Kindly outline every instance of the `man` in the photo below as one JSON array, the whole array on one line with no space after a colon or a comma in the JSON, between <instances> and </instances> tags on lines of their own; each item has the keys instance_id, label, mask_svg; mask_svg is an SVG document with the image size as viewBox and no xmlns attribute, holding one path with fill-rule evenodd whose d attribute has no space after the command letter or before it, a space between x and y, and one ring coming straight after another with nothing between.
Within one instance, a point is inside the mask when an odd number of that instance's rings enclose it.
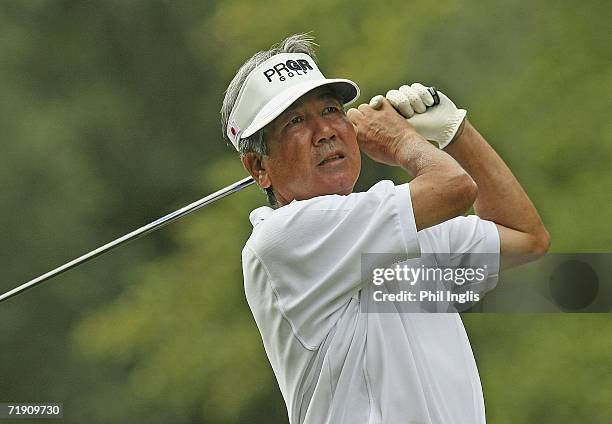
<instances>
[{"instance_id":1,"label":"man","mask_svg":"<svg viewBox=\"0 0 612 424\"><path fill-rule=\"evenodd\" d=\"M266 351L287 406L290 423L387 423L485 423L484 401L471 348L458 314L363 313L368 294L368 281L361 274L362 258L369 253L399 254L404 260L417 260L424 253L451 253L460 266L465 253L544 253L550 240L535 208L506 165L446 96L439 92L440 104L435 107L432 92L419 84L395 90L345 113L343 106L359 97L358 85L346 79L325 79L316 66L311 40L303 35L293 35L269 51L257 53L242 66L228 88L222 109L223 131L240 154L245 168L265 191L272 207L257 208L249 217L255 228L242 253L246 297L260 331ZM360 171L360 150L378 162L400 167L414 177L408 184L397 185L383 180L366 192L352 193ZM495 284L499 263L490 261L486 289ZM384 254L378 262L370 266L391 266ZM461 217L474 204L475 216ZM423 135L445 149L434 147Z\"/></svg>"}]
</instances>

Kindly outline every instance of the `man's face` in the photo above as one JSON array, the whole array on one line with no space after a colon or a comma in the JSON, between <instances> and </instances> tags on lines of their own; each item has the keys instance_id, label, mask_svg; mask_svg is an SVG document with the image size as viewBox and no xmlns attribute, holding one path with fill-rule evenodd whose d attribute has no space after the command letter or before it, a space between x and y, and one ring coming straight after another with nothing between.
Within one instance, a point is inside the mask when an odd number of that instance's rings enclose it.
<instances>
[{"instance_id":1,"label":"man's face","mask_svg":"<svg viewBox=\"0 0 612 424\"><path fill-rule=\"evenodd\" d=\"M354 126L346 116L341 103L334 97L329 88L321 87L304 95L282 114L264 128L264 134L269 154L261 159L265 175L259 182L263 187L272 185L278 201L282 205L289 203L293 200L302 200L326 194L340 194L345 195L351 193L360 171L361 159Z\"/></svg>"}]
</instances>

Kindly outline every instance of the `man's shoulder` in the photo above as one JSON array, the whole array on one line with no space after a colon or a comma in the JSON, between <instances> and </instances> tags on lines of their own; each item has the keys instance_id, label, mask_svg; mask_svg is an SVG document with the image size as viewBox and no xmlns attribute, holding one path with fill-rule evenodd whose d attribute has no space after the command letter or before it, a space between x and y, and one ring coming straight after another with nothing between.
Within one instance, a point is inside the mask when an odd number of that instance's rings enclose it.
<instances>
[{"instance_id":1,"label":"man's shoulder","mask_svg":"<svg viewBox=\"0 0 612 424\"><path fill-rule=\"evenodd\" d=\"M259 207L251 212L250 217L251 223L255 226L263 221L267 221L282 220L297 214L303 210L330 210L347 208L361 197L365 196L369 193L374 193L387 192L393 190L396 186L391 180L383 180L378 182L365 192L354 192L347 195L343 195L333 194L318 196L309 199L299 200L295 200L288 204L276 209L266 206Z\"/></svg>"},{"instance_id":2,"label":"man's shoulder","mask_svg":"<svg viewBox=\"0 0 612 424\"><path fill-rule=\"evenodd\" d=\"M255 230L260 230L260 225L264 231L279 226L283 227L288 224L294 225L299 224L301 220L307 212L330 211L351 209L361 198L369 193L374 193L387 192L394 189L395 186L393 182L388 180L382 180L375 184L365 192L354 192L347 195L340 195L334 194L318 196L309 199L301 200L295 200L288 204L276 209L267 206L263 206L255 209L250 213L249 218Z\"/></svg>"},{"instance_id":3,"label":"man's shoulder","mask_svg":"<svg viewBox=\"0 0 612 424\"><path fill-rule=\"evenodd\" d=\"M334 213L341 213L338 200L333 198L338 196L320 196L306 200L296 201L277 209L263 207L256 209L250 214L250 219L253 226L253 230L245 245L245 249L249 249L261 256L270 250L285 249L298 244L310 235L323 232L326 226L324 221L332 219Z\"/></svg>"},{"instance_id":4,"label":"man's shoulder","mask_svg":"<svg viewBox=\"0 0 612 424\"><path fill-rule=\"evenodd\" d=\"M271 250L298 248L307 244L314 246L324 240L349 238L360 233L367 224L379 220L383 222L387 222L383 215L393 213L393 208L389 206L388 201L399 186L388 180L378 182L365 192L356 192L346 195L323 195L304 200L296 200L275 210L266 206L255 209L250 215L250 220L254 227L252 233L245 246L263 256Z\"/></svg>"}]
</instances>

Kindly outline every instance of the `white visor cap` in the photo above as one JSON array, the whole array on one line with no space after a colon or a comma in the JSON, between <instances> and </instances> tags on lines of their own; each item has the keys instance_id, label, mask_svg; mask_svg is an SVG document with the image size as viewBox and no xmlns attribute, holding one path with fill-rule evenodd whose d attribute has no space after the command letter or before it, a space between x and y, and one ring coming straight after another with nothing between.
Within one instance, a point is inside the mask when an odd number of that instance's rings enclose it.
<instances>
[{"instance_id":1,"label":"white visor cap","mask_svg":"<svg viewBox=\"0 0 612 424\"><path fill-rule=\"evenodd\" d=\"M359 88L354 82L347 79L326 79L320 71L313 59L309 55L301 53L281 53L271 57L256 67L247 77L239 93L230 115L227 127L227 136L237 150L239 140L250 136L272 121L282 113L299 98L311 90L324 85L330 85L341 97L344 105L349 104L359 97Z\"/></svg>"}]
</instances>

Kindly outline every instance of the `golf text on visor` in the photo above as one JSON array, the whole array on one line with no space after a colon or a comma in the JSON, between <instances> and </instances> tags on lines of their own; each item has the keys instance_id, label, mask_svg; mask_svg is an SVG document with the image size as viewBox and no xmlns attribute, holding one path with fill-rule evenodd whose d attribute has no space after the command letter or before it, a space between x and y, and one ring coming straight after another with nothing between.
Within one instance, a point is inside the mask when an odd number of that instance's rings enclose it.
<instances>
[{"instance_id":1,"label":"golf text on visor","mask_svg":"<svg viewBox=\"0 0 612 424\"><path fill-rule=\"evenodd\" d=\"M347 79L326 79L320 71L313 59L309 55L301 53L281 53L271 57L256 67L247 77L239 93L229 118L227 129L227 136L237 150L239 140L250 136L272 121L303 95L316 88L325 85L330 85L341 97L344 105L351 103L359 96L359 88L355 83Z\"/></svg>"}]
</instances>

